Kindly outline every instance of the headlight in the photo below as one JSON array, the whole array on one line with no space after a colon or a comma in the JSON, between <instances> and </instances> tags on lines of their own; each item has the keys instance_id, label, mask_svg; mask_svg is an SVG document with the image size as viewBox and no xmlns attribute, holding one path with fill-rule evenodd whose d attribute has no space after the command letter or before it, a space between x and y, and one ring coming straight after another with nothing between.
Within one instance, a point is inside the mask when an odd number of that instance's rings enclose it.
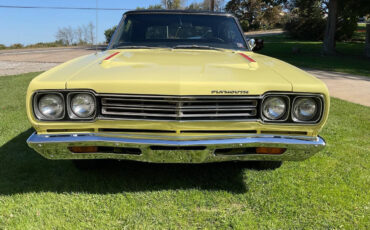
<instances>
[{"instance_id":1,"label":"headlight","mask_svg":"<svg viewBox=\"0 0 370 230\"><path fill-rule=\"evenodd\" d=\"M70 103L72 112L78 117L81 118L88 118L92 116L95 112L96 106L95 102L95 98L90 94L84 93L78 93L80 94L75 94L72 98Z\"/></svg>"},{"instance_id":2,"label":"headlight","mask_svg":"<svg viewBox=\"0 0 370 230\"><path fill-rule=\"evenodd\" d=\"M263 115L268 119L273 120L277 120L283 117L287 110L287 105L286 100L285 100L281 97L275 97L271 96L264 100L262 107Z\"/></svg>"},{"instance_id":3,"label":"headlight","mask_svg":"<svg viewBox=\"0 0 370 230\"><path fill-rule=\"evenodd\" d=\"M38 102L38 106L39 118L44 119L51 120L55 120L63 118L64 110L64 104L62 96L61 96L57 94L46 94L42 96L41 97Z\"/></svg>"},{"instance_id":4,"label":"headlight","mask_svg":"<svg viewBox=\"0 0 370 230\"><path fill-rule=\"evenodd\" d=\"M293 107L293 117L298 120L301 121L309 121L313 119L317 113L318 109L318 105L316 101L313 98L303 97L295 100Z\"/></svg>"}]
</instances>

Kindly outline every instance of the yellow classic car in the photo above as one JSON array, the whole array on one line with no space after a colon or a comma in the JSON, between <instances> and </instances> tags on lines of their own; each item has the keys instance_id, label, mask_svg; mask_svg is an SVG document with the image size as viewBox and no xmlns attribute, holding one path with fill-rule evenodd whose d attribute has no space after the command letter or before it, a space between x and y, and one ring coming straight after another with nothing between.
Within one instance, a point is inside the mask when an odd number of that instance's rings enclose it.
<instances>
[{"instance_id":1,"label":"yellow classic car","mask_svg":"<svg viewBox=\"0 0 370 230\"><path fill-rule=\"evenodd\" d=\"M196 163L230 161L253 161L260 168L278 168L282 161L304 160L324 148L325 142L318 134L327 120L329 109L329 96L327 88L323 82L303 71L282 61L253 52L254 40L245 38L237 20L232 14L220 13L177 11L132 11L125 13L112 38L107 50L71 60L39 75L31 81L27 94L27 111L29 119L36 131L27 141L29 146L48 159L71 159L82 165L88 159L110 159L165 163Z\"/></svg>"}]
</instances>

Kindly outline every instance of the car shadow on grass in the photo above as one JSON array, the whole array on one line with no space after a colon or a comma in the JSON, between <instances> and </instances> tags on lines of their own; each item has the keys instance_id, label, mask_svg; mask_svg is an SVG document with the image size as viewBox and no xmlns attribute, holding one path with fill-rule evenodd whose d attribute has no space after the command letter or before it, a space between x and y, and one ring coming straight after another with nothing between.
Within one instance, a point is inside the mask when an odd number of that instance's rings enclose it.
<instances>
[{"instance_id":1,"label":"car shadow on grass","mask_svg":"<svg viewBox=\"0 0 370 230\"><path fill-rule=\"evenodd\" d=\"M33 130L29 129L11 140L7 143L0 147L0 194L7 195L20 193L39 192L58 192L56 193L71 192L97 193L104 194L140 191L151 191L185 189L222 190L234 193L244 193L249 190L243 180L244 170L240 164L233 163L201 164L197 165L185 164L154 164L123 161L104 161L103 166L87 171L80 171L74 167L72 161L65 160L59 161L47 160L28 147L26 143L27 138L32 134Z\"/></svg>"}]
</instances>

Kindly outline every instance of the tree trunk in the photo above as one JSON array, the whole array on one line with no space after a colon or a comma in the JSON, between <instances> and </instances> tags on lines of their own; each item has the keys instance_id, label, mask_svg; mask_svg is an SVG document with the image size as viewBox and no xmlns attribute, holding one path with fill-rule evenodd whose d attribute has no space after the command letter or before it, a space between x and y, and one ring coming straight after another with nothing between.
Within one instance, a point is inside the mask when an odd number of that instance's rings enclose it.
<instances>
[{"instance_id":1,"label":"tree trunk","mask_svg":"<svg viewBox=\"0 0 370 230\"><path fill-rule=\"evenodd\" d=\"M210 11L213 12L215 7L215 0L210 0Z\"/></svg>"},{"instance_id":2,"label":"tree trunk","mask_svg":"<svg viewBox=\"0 0 370 230\"><path fill-rule=\"evenodd\" d=\"M365 49L365 56L369 58L370 58L370 23L367 23L366 26L366 34Z\"/></svg>"},{"instance_id":3,"label":"tree trunk","mask_svg":"<svg viewBox=\"0 0 370 230\"><path fill-rule=\"evenodd\" d=\"M324 38L323 47L322 51L324 55L333 55L336 53L335 50L335 36L336 30L337 12L338 4L337 0L330 0L329 3L329 14L327 20L326 28Z\"/></svg>"}]
</instances>

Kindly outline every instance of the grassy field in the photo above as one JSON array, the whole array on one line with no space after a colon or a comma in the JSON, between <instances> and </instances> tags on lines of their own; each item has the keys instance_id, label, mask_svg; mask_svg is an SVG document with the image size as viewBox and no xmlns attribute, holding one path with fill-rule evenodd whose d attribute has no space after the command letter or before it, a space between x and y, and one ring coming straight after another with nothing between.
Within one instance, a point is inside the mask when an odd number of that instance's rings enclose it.
<instances>
[{"instance_id":1,"label":"grassy field","mask_svg":"<svg viewBox=\"0 0 370 230\"><path fill-rule=\"evenodd\" d=\"M257 52L259 53L278 58L299 67L335 71L353 74L366 76L370 77L370 59L364 57L364 42L337 42L337 47L336 49L338 53L336 56L325 56L321 55L322 42L302 41L291 39L285 35L275 35L277 36L263 37L265 44L263 49ZM294 54L293 49L301 51ZM355 35L361 37L363 33Z\"/></svg>"},{"instance_id":2,"label":"grassy field","mask_svg":"<svg viewBox=\"0 0 370 230\"><path fill-rule=\"evenodd\" d=\"M370 229L370 108L338 100L333 99L329 121L322 133L328 144L327 148L310 159L303 162L286 162L280 169L273 171L257 171L243 168L236 163L197 165L164 165L121 162L111 163L106 167L87 172L77 171L70 161L54 161L46 160L27 147L26 140L32 131L25 114L25 93L28 82L37 74L27 74L0 78L0 229L151 229L178 228L191 229L202 228L219 229Z\"/></svg>"}]
</instances>

